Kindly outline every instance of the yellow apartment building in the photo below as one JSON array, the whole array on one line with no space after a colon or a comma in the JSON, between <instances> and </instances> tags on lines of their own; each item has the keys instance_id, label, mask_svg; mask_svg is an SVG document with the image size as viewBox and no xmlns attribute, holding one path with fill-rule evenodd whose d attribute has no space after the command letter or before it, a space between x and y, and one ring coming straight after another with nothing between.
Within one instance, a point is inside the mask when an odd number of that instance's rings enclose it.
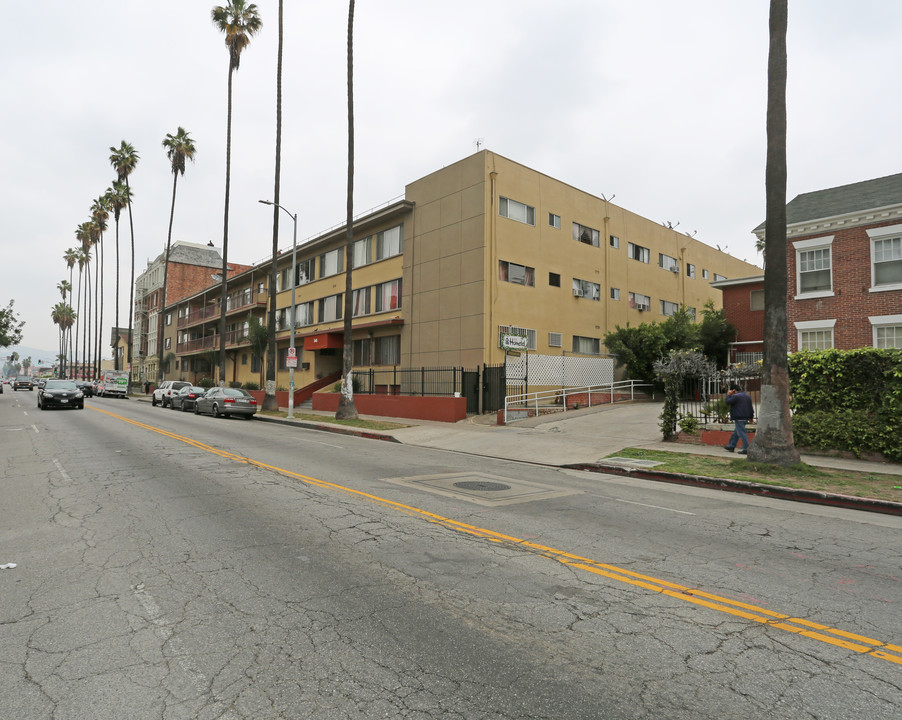
<instances>
[{"instance_id":1,"label":"yellow apartment building","mask_svg":"<svg viewBox=\"0 0 902 720\"><path fill-rule=\"evenodd\" d=\"M505 335L518 335L531 354L558 356L603 356L603 336L618 325L662 321L683 305L699 314L707 299L720 308L721 294L710 282L761 273L760 269L681 233L485 149L407 185L404 198L354 220L353 329L355 368L464 366L505 362ZM298 365L295 381L298 388L341 371L345 228L339 228L306 242L297 248L297 264L292 273L290 246L277 260L278 386L286 387L292 282L295 290L295 325ZM166 343L176 351L176 366L167 378L198 379L207 373L209 351L218 348L219 284L166 308L176 320L166 326ZM266 321L270 263L265 262L230 279L227 300L227 380L259 380L259 368L247 340L247 315L253 313Z\"/></svg>"}]
</instances>

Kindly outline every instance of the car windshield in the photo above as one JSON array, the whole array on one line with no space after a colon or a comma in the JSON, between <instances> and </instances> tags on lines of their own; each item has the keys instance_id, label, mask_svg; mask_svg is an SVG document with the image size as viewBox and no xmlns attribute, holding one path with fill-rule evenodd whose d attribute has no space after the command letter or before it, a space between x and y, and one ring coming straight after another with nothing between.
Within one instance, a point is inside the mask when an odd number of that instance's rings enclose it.
<instances>
[{"instance_id":1,"label":"car windshield","mask_svg":"<svg viewBox=\"0 0 902 720\"><path fill-rule=\"evenodd\" d=\"M70 380L47 380L45 386L46 390L54 389L67 390L77 390L77 386L75 382Z\"/></svg>"}]
</instances>

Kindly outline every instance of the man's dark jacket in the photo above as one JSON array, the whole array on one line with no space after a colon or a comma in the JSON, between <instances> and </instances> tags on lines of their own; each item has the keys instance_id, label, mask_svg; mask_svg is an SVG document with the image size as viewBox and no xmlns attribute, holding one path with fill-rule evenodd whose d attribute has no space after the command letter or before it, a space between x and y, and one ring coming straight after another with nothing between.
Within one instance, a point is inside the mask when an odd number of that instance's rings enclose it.
<instances>
[{"instance_id":1,"label":"man's dark jacket","mask_svg":"<svg viewBox=\"0 0 902 720\"><path fill-rule=\"evenodd\" d=\"M725 399L730 408L730 418L732 421L741 420L750 420L754 418L754 413L752 401L749 395L742 390L726 397Z\"/></svg>"}]
</instances>

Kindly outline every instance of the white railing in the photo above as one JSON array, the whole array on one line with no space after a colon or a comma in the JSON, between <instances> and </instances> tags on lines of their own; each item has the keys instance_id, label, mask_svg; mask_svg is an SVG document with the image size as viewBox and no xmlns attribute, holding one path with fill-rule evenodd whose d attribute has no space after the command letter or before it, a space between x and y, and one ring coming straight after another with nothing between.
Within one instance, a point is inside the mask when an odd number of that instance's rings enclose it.
<instances>
[{"instance_id":1,"label":"white railing","mask_svg":"<svg viewBox=\"0 0 902 720\"><path fill-rule=\"evenodd\" d=\"M573 388L560 388L530 393L506 396L504 402L504 423L511 421L553 412L565 412L569 409L577 409L581 407L589 407L617 402L617 396L629 394L629 400L634 400L637 388L650 387L650 384L632 380L626 380L594 386Z\"/></svg>"}]
</instances>

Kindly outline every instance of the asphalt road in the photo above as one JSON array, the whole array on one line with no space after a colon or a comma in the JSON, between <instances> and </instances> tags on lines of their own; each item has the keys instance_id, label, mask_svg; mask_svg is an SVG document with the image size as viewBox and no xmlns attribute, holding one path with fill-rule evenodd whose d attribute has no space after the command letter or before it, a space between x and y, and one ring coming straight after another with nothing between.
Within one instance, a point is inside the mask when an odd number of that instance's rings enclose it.
<instances>
[{"instance_id":1,"label":"asphalt road","mask_svg":"<svg viewBox=\"0 0 902 720\"><path fill-rule=\"evenodd\" d=\"M237 419L215 420L123 400L88 399L85 411L38 411L34 392L0 395L0 564L17 563L0 572L0 718L14 720L357 718L546 718L897 718L902 704L901 519L891 517L501 461Z\"/></svg>"}]
</instances>

